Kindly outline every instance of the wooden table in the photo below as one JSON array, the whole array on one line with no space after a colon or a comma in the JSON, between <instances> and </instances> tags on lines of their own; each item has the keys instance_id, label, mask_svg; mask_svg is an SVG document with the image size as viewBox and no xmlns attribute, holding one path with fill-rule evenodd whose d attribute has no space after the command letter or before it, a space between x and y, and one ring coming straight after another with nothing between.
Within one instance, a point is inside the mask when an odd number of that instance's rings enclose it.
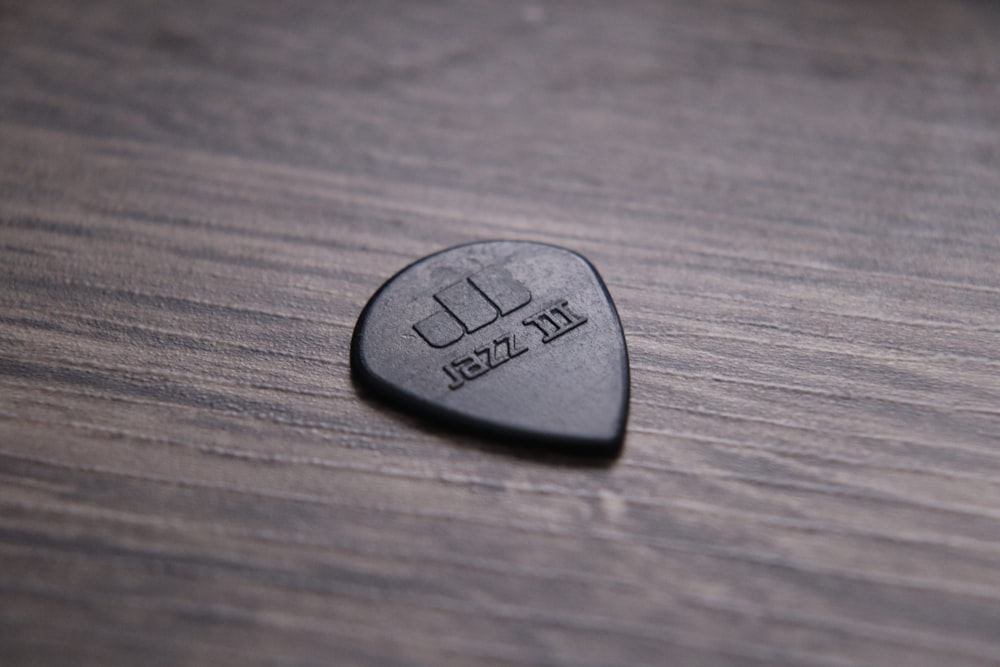
<instances>
[{"instance_id":1,"label":"wooden table","mask_svg":"<svg viewBox=\"0 0 1000 667\"><path fill-rule=\"evenodd\" d=\"M1000 8L984 1L780 2L427 2L0 0L0 663L7 665L817 665L943 666L1000 664ZM632 400L625 454L609 467L517 454L382 407L360 395L349 378L348 343L358 311L383 280L409 262L449 245L490 238L538 240L577 249L598 265L619 308L632 358Z\"/></svg>"}]
</instances>

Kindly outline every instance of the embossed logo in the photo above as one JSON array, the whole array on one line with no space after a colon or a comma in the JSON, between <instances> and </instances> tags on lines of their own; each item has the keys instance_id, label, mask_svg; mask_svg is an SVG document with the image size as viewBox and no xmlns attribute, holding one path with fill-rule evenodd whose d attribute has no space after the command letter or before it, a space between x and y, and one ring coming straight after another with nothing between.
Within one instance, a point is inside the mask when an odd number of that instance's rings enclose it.
<instances>
[{"instance_id":1,"label":"embossed logo","mask_svg":"<svg viewBox=\"0 0 1000 667\"><path fill-rule=\"evenodd\" d=\"M472 333L497 320L499 316L505 316L527 305L531 300L532 296L529 290L519 282L503 266L493 265L480 271L435 293L433 297L443 308L412 326L429 346L437 348L449 347L460 340L467 333Z\"/></svg>"},{"instance_id":2,"label":"embossed logo","mask_svg":"<svg viewBox=\"0 0 1000 667\"><path fill-rule=\"evenodd\" d=\"M429 346L440 349L450 348L466 336L496 322L528 305L532 300L532 294L526 286L512 276L508 269L499 264L484 268L434 293L433 298L442 308L414 324L413 328ZM456 390L530 350L524 340L529 332L536 330L542 334L541 343L546 344L587 322L587 317L572 310L566 298L556 300L519 322L525 329L516 331L510 329L445 364L442 368L448 380L448 389Z\"/></svg>"}]
</instances>

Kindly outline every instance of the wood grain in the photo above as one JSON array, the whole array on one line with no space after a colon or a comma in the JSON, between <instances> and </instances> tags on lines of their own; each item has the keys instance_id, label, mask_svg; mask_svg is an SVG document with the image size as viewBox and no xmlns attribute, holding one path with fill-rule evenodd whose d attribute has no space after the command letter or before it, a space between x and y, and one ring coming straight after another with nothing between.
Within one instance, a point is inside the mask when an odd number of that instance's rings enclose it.
<instances>
[{"instance_id":1,"label":"wood grain","mask_svg":"<svg viewBox=\"0 0 1000 667\"><path fill-rule=\"evenodd\" d=\"M165 2L0 0L0 662L6 665L624 665L998 665L1000 651L1000 7L991 2L541 2ZM351 327L369 295L393 272L430 251L486 238L523 238L565 245L586 254L602 272L619 307L633 362L632 410L624 456L610 468L515 455L377 406L352 387L347 360Z\"/></svg>"}]
</instances>

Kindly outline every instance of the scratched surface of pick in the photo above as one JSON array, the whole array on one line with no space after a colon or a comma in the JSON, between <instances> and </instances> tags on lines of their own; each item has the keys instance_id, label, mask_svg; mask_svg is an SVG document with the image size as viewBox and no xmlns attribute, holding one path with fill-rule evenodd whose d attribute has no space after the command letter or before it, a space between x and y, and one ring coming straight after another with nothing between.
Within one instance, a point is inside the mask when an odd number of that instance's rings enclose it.
<instances>
[{"instance_id":1,"label":"scratched surface of pick","mask_svg":"<svg viewBox=\"0 0 1000 667\"><path fill-rule=\"evenodd\" d=\"M459 246L425 257L397 273L376 292L361 314L352 338L351 363L354 379L380 398L439 424L463 426L514 444L587 455L615 456L621 449L628 409L629 375L626 345L616 309L596 269L579 254L553 245L513 241L491 241Z\"/></svg>"}]
</instances>

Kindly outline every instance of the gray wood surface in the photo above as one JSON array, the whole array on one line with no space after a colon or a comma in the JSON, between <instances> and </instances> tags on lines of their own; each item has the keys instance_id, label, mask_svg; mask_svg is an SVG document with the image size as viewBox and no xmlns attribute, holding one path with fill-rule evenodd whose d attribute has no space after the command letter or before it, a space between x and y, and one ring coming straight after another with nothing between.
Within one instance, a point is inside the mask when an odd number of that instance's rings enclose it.
<instances>
[{"instance_id":1,"label":"gray wood surface","mask_svg":"<svg viewBox=\"0 0 1000 667\"><path fill-rule=\"evenodd\" d=\"M7 665L840 665L940 666L1000 664L1000 7L985 1L776 2L351 2L232 0L169 2L0 0L0 663ZM596 263L616 300L632 355L632 408L624 456L607 468L519 456L383 408L357 395L347 364L350 329L369 295L394 271L433 250L486 238L522 238L569 246Z\"/></svg>"}]
</instances>

